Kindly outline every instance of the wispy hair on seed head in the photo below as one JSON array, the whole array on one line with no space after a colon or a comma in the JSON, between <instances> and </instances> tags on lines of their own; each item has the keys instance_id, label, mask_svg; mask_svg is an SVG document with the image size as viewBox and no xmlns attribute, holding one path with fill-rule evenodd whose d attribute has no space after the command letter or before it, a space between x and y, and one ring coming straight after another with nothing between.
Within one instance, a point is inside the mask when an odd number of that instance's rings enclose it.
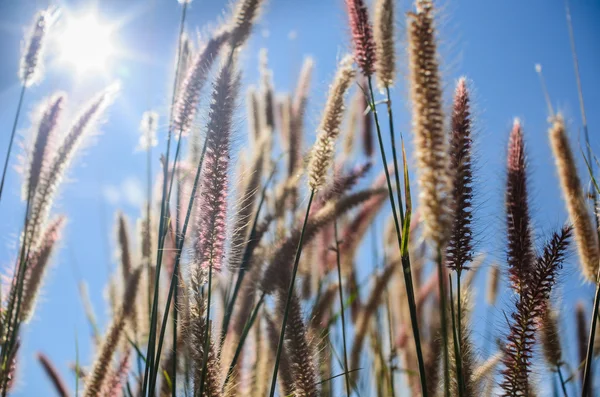
<instances>
[{"instance_id":1,"label":"wispy hair on seed head","mask_svg":"<svg viewBox=\"0 0 600 397\"><path fill-rule=\"evenodd\" d=\"M376 51L376 56L375 69L378 85L380 89L393 86L395 78L395 39L394 0L377 0L375 4L374 27L374 39Z\"/></svg>"},{"instance_id":2,"label":"wispy hair on seed head","mask_svg":"<svg viewBox=\"0 0 600 397\"><path fill-rule=\"evenodd\" d=\"M48 30L54 22L56 11L50 7L49 9L38 12L34 18L34 22L30 29L30 33L23 46L23 51L20 64L19 77L23 86L30 86L37 83L41 80L43 73L43 66L42 61Z\"/></svg>"},{"instance_id":3,"label":"wispy hair on seed head","mask_svg":"<svg viewBox=\"0 0 600 397\"><path fill-rule=\"evenodd\" d=\"M447 145L442 107L442 85L439 73L433 6L431 0L417 0L417 13L411 13L408 27L410 84L412 104L412 120L418 169L419 197L421 212L424 222L424 234L442 248L447 240L451 222L449 211L449 205L451 185Z\"/></svg>"},{"instance_id":4,"label":"wispy hair on seed head","mask_svg":"<svg viewBox=\"0 0 600 397\"><path fill-rule=\"evenodd\" d=\"M328 97L318 130L317 139L312 149L308 165L309 185L312 189L316 190L323 186L332 163L335 150L334 144L340 132L340 125L345 108L344 101L345 94L353 81L355 75L355 71L352 66L352 59L348 54L341 61L332 84L330 88Z\"/></svg>"}]
</instances>

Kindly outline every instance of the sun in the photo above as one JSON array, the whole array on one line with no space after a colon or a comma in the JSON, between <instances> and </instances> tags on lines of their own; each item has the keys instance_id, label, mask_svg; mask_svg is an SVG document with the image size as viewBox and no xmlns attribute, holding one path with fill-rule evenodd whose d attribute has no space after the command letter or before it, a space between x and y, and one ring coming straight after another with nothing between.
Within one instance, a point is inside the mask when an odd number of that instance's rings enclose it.
<instances>
[{"instance_id":1,"label":"sun","mask_svg":"<svg viewBox=\"0 0 600 397\"><path fill-rule=\"evenodd\" d=\"M68 64L75 69L77 73L101 72L106 72L116 51L113 35L113 29L108 25L101 23L94 14L90 14L79 16L72 15L65 19L63 28L58 34L58 43L59 62Z\"/></svg>"}]
</instances>

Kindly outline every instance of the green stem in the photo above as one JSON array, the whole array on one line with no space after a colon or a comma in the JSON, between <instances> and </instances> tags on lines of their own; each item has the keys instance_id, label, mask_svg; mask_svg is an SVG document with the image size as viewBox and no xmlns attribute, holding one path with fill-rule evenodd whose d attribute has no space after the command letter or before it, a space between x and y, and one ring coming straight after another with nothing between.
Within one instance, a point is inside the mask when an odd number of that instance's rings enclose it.
<instances>
[{"instance_id":1,"label":"green stem","mask_svg":"<svg viewBox=\"0 0 600 397\"><path fill-rule=\"evenodd\" d=\"M167 309L163 315L161 331L157 353L157 357L160 357L160 355L162 348L168 315L168 309L171 305L171 301L178 285L179 266L184 243L193 207L194 199L195 199L207 146L207 142L205 140L197 168L185 218L181 234L177 239L176 256L167 299L166 306ZM158 372L158 359L154 371L154 377ZM156 377L150 379L155 383Z\"/></svg>"},{"instance_id":2,"label":"green stem","mask_svg":"<svg viewBox=\"0 0 600 397\"><path fill-rule=\"evenodd\" d=\"M245 326L238 342L234 356L230 365L226 376L223 385L222 390L224 391L227 384L234 370L242 350L243 346L251 328L255 321L261 307L264 302L265 297L265 293L262 293L252 313L250 318Z\"/></svg>"},{"instance_id":3,"label":"green stem","mask_svg":"<svg viewBox=\"0 0 600 397\"><path fill-rule=\"evenodd\" d=\"M150 372L154 365L155 354L154 350L156 335L156 323L159 288L159 284L162 256L162 243L164 243L164 234L165 215L169 199L167 195L167 191L169 159L172 134L171 123L172 117L171 115L167 142L167 146L163 176L163 183L158 242L156 270L156 278L154 288L154 295L151 314L150 330L147 351L147 358L142 389L142 395L145 396L148 389L148 381L151 376ZM187 2L184 2L182 12L178 42L178 46L176 72L172 92L171 113L174 105L179 77L179 66L181 59L182 41L184 30L187 7ZM178 150L182 141L179 138ZM178 166L175 162L174 169Z\"/></svg>"},{"instance_id":4,"label":"green stem","mask_svg":"<svg viewBox=\"0 0 600 397\"><path fill-rule=\"evenodd\" d=\"M464 396L464 387L462 369L462 354L460 346L460 337L459 333L460 325L460 321L461 321L459 316L455 317L454 306L454 301L452 287L452 282L451 275L449 275L449 284L450 302L452 321L452 325L454 346L454 350L456 370L456 375L458 388L458 392L459 396ZM457 301L460 301L460 297L457 297Z\"/></svg>"},{"instance_id":5,"label":"green stem","mask_svg":"<svg viewBox=\"0 0 600 397\"><path fill-rule=\"evenodd\" d=\"M386 99L388 115L390 135L394 168L396 188L397 194L398 206L401 210L403 205L402 200L400 180L400 174L398 165L396 145L395 144L395 139L393 117L390 92L389 86L386 86ZM400 218L401 224L404 224L404 214L402 210L400 212Z\"/></svg>"},{"instance_id":6,"label":"green stem","mask_svg":"<svg viewBox=\"0 0 600 397\"><path fill-rule=\"evenodd\" d=\"M343 290L341 268L341 255L339 247L339 242L337 222L337 216L334 219L334 234L335 244L336 260L338 280L338 291L340 304L340 308L342 327L343 352L344 358L344 366L343 370L345 374L345 380L346 392L348 397L351 395L350 385L350 381L348 371L347 346L346 341L345 318L344 309Z\"/></svg>"},{"instance_id":7,"label":"green stem","mask_svg":"<svg viewBox=\"0 0 600 397\"><path fill-rule=\"evenodd\" d=\"M274 396L276 387L279 364L284 341L285 333L289 311L289 307L294 293L294 286L303 244L304 235L308 220L311 206L315 193L315 189L312 189L310 195L301 233L295 257L287 298L278 345L275 359L275 363L270 391L270 397Z\"/></svg>"},{"instance_id":8,"label":"green stem","mask_svg":"<svg viewBox=\"0 0 600 397\"><path fill-rule=\"evenodd\" d=\"M591 375L591 368L593 356L594 342L594 337L596 333L596 328L598 315L598 311L600 302L600 282L597 282L591 323L589 336L588 341L588 346L585 363L584 375L582 389L582 397L587 397L589 394L589 389L590 387L589 382Z\"/></svg>"},{"instance_id":9,"label":"green stem","mask_svg":"<svg viewBox=\"0 0 600 397\"><path fill-rule=\"evenodd\" d=\"M441 251L438 247L437 254L437 261L436 259L440 300L440 314L441 328L443 352L443 363L444 385L444 393L446 397L450 397L449 390L449 369L448 346L447 323L447 313L446 294L444 286L445 282Z\"/></svg>"},{"instance_id":10,"label":"green stem","mask_svg":"<svg viewBox=\"0 0 600 397\"><path fill-rule=\"evenodd\" d=\"M556 369L557 367L557 372L560 380L561 386L564 396L564 397L568 397L565 380L564 380L560 366L560 364L557 364Z\"/></svg>"},{"instance_id":11,"label":"green stem","mask_svg":"<svg viewBox=\"0 0 600 397\"><path fill-rule=\"evenodd\" d=\"M20 114L22 107L24 96L26 89L26 80L23 84L21 89L16 112L10 137L3 169L2 178L0 184L0 199L1 201L4 184L9 162L15 135L16 135L16 131Z\"/></svg>"},{"instance_id":12,"label":"green stem","mask_svg":"<svg viewBox=\"0 0 600 397\"><path fill-rule=\"evenodd\" d=\"M415 295L411 272L410 259L408 254L402 256L402 261L403 273L406 289L412 329L415 342L416 351L419 369L420 380L423 397L427 397L427 388L425 366L422 350L418 325L418 317L416 307ZM379 145L390 199L397 237L398 247L402 253L401 230L396 209L393 190L392 189L382 137L377 111L375 105L374 93L372 85L372 78L370 75L368 79L370 98L370 106L374 116L378 138ZM399 212L402 213L402 207Z\"/></svg>"},{"instance_id":13,"label":"green stem","mask_svg":"<svg viewBox=\"0 0 600 397\"><path fill-rule=\"evenodd\" d=\"M212 254L211 259L209 263L208 286L207 295L207 307L206 322L205 335L203 356L203 364L200 381L200 397L204 396L205 380L207 371L208 363L207 364L210 346L210 311L211 307L212 285L212 271L213 273Z\"/></svg>"}]
</instances>

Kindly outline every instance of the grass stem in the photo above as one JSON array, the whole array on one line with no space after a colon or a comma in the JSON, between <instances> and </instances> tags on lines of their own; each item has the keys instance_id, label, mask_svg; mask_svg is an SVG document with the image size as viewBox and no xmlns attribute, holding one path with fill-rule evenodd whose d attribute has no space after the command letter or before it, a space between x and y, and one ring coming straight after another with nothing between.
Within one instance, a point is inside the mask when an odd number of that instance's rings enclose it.
<instances>
[{"instance_id":1,"label":"grass stem","mask_svg":"<svg viewBox=\"0 0 600 397\"><path fill-rule=\"evenodd\" d=\"M3 169L2 178L0 184L0 201L1 201L6 174L8 167L9 162L15 135L16 135L16 131L25 93L26 91L26 82L24 82L21 89L19 98L16 112L10 137Z\"/></svg>"},{"instance_id":2,"label":"grass stem","mask_svg":"<svg viewBox=\"0 0 600 397\"><path fill-rule=\"evenodd\" d=\"M304 235L308 220L311 206L315 193L315 189L312 189L310 195L305 216L295 257L287 298L278 345L275 359L275 363L270 390L270 397L273 397L275 393L280 359L285 339L285 333L289 311L289 307L294 293L294 286L303 244Z\"/></svg>"},{"instance_id":3,"label":"grass stem","mask_svg":"<svg viewBox=\"0 0 600 397\"><path fill-rule=\"evenodd\" d=\"M407 294L408 304L410 313L412 330L416 348L420 379L423 397L427 397L427 388L425 367L421 344L416 305L414 288L413 284L409 257L407 252L402 258L402 268ZM371 110L374 115L380 150L390 199L397 237L397 240L400 251L403 252L401 237L402 235L395 204L394 195L389 174L387 163L378 116L376 108L371 76L369 76L368 81L370 98L369 102Z\"/></svg>"}]
</instances>

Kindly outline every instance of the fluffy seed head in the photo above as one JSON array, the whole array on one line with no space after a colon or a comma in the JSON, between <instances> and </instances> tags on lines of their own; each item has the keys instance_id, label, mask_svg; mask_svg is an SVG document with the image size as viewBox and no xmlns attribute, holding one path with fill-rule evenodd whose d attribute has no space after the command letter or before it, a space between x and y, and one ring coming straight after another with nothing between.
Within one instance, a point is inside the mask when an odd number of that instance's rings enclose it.
<instances>
[{"instance_id":1,"label":"fluffy seed head","mask_svg":"<svg viewBox=\"0 0 600 397\"><path fill-rule=\"evenodd\" d=\"M57 394L61 397L68 397L70 394L66 385L66 384L60 375L58 371L52 362L44 353L38 352L36 356L48 378L50 379L54 387Z\"/></svg>"},{"instance_id":2,"label":"fluffy seed head","mask_svg":"<svg viewBox=\"0 0 600 397\"><path fill-rule=\"evenodd\" d=\"M530 221L528 197L527 192L527 176L525 148L522 129L519 121L515 120L510 136L508 146L506 191L505 196L508 247L507 256L510 278L514 289L519 293L527 281L534 263L533 242Z\"/></svg>"},{"instance_id":3,"label":"fluffy seed head","mask_svg":"<svg viewBox=\"0 0 600 397\"><path fill-rule=\"evenodd\" d=\"M229 32L224 30L215 33L204 46L195 56L179 91L174 107L173 124L173 129L178 136L181 131L182 136L186 136L189 132L195 117L200 99L200 94L207 80L210 70L222 47L230 37Z\"/></svg>"},{"instance_id":4,"label":"fluffy seed head","mask_svg":"<svg viewBox=\"0 0 600 397\"><path fill-rule=\"evenodd\" d=\"M248 38L250 34L255 21L257 19L260 9L264 2L264 0L238 0L234 8L234 9L229 28L231 32L230 40L229 41L232 48L238 48L242 46Z\"/></svg>"},{"instance_id":5,"label":"fluffy seed head","mask_svg":"<svg viewBox=\"0 0 600 397\"><path fill-rule=\"evenodd\" d=\"M375 68L378 85L380 89L393 86L395 77L395 35L394 4L394 0L378 0L375 4L374 27L374 39L376 46L376 59Z\"/></svg>"},{"instance_id":6,"label":"fluffy seed head","mask_svg":"<svg viewBox=\"0 0 600 397\"><path fill-rule=\"evenodd\" d=\"M59 217L48 225L41 237L40 247L30 254L26 272L27 272L25 281L20 313L21 321L27 322L32 318L36 305L38 296L49 264L57 243L59 241L61 232L65 221L65 217Z\"/></svg>"},{"instance_id":7,"label":"fluffy seed head","mask_svg":"<svg viewBox=\"0 0 600 397\"><path fill-rule=\"evenodd\" d=\"M451 269L459 272L466 269L473 256L472 237L472 186L473 182L472 174L471 153L472 147L471 132L470 101L465 79L461 77L457 84L454 98L450 139L450 166L453 171L452 198L453 219L451 232L446 251L446 265Z\"/></svg>"},{"instance_id":8,"label":"fluffy seed head","mask_svg":"<svg viewBox=\"0 0 600 397\"><path fill-rule=\"evenodd\" d=\"M118 85L113 84L100 93L87 104L76 118L71 128L58 147L48 165L47 169L42 175L32 202L29 222L27 226L27 241L37 245L37 238L49 215L54 196L67 169L85 137L89 134L104 111L112 101L118 90Z\"/></svg>"},{"instance_id":9,"label":"fluffy seed head","mask_svg":"<svg viewBox=\"0 0 600 397\"><path fill-rule=\"evenodd\" d=\"M363 0L346 0L347 9L352 36L354 49L354 56L357 63L365 76L371 76L374 70L376 57L375 46L372 29L368 14L368 8Z\"/></svg>"},{"instance_id":10,"label":"fluffy seed head","mask_svg":"<svg viewBox=\"0 0 600 397\"><path fill-rule=\"evenodd\" d=\"M197 236L195 245L193 279L196 287L202 285L205 273L211 265L215 271L220 271L225 253L226 225L229 163L232 127L232 121L239 84L239 76L235 68L235 63L233 59L223 65L214 83L211 103L208 116L206 151L201 177L201 190L199 198L197 224Z\"/></svg>"},{"instance_id":11,"label":"fluffy seed head","mask_svg":"<svg viewBox=\"0 0 600 397\"><path fill-rule=\"evenodd\" d=\"M444 246L448 238L451 222L449 211L450 187L451 187L447 145L444 129L444 118L442 110L442 98L441 85L438 68L438 60L432 2L428 0L419 0L417 13L411 14L408 25L411 97L412 101L412 119L418 168L419 196L421 212L425 227L424 232L425 237L430 239L440 247Z\"/></svg>"},{"instance_id":12,"label":"fluffy seed head","mask_svg":"<svg viewBox=\"0 0 600 397\"><path fill-rule=\"evenodd\" d=\"M308 166L309 182L310 189L317 190L325 184L326 177L333 160L334 152L334 145L340 131L340 126L345 107L344 104L344 96L353 80L355 75L355 71L352 67L352 60L350 56L345 56L339 66L333 83L330 88L328 98L318 131L317 139L312 149Z\"/></svg>"},{"instance_id":13,"label":"fluffy seed head","mask_svg":"<svg viewBox=\"0 0 600 397\"><path fill-rule=\"evenodd\" d=\"M562 116L558 114L553 120L549 132L550 141L553 152L563 194L571 221L574 227L574 233L582 268L582 272L586 279L592 282L596 282L600 258L597 234L593 225L591 216L587 207L581 183L578 175L574 157L567 137L566 130Z\"/></svg>"},{"instance_id":14,"label":"fluffy seed head","mask_svg":"<svg viewBox=\"0 0 600 397\"><path fill-rule=\"evenodd\" d=\"M42 66L41 62L43 55L47 33L53 22L54 18L53 11L49 9L38 12L35 17L33 25L30 29L29 35L23 48L23 52L20 65L19 76L21 83L25 86L30 86L40 81L42 76Z\"/></svg>"},{"instance_id":15,"label":"fluffy seed head","mask_svg":"<svg viewBox=\"0 0 600 397\"><path fill-rule=\"evenodd\" d=\"M139 129L141 133L139 140L138 149L144 151L158 144L157 137L158 121L159 117L157 112L151 111L145 111L142 116Z\"/></svg>"},{"instance_id":16,"label":"fluffy seed head","mask_svg":"<svg viewBox=\"0 0 600 397\"><path fill-rule=\"evenodd\" d=\"M34 133L33 142L33 147L30 154L30 161L27 166L26 179L23 188L22 195L24 200L34 195L36 189L41 175L45 172L53 150L55 149L57 127L66 97L61 93L53 96L41 105L41 117Z\"/></svg>"}]
</instances>

